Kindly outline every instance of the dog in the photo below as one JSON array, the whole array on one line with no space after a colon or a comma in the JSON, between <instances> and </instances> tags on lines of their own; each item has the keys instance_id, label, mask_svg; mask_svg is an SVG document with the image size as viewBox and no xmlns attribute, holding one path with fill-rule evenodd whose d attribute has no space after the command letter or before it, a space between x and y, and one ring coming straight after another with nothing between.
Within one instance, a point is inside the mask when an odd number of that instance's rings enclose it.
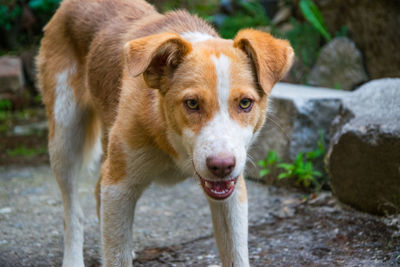
<instances>
[{"instance_id":1,"label":"dog","mask_svg":"<svg viewBox=\"0 0 400 267\"><path fill-rule=\"evenodd\" d=\"M83 214L79 205L77 184L82 170L99 161L99 178L95 191L101 231L103 266L132 266L132 228L135 206L144 189L154 182L172 185L188 177L197 178L209 202L217 245L223 266L249 266L247 241L248 231L248 209L246 188L243 176L248 150L265 121L268 97L273 86L291 68L294 52L287 40L276 39L267 33L251 29L241 30L233 40L222 39L212 27L200 18L183 11L174 11L163 14L158 13L153 6L142 0L64 0L45 28L37 60L39 85L49 122L49 150L51 166L61 191L64 210L64 251L63 266L84 267L83 250Z\"/></svg>"}]
</instances>

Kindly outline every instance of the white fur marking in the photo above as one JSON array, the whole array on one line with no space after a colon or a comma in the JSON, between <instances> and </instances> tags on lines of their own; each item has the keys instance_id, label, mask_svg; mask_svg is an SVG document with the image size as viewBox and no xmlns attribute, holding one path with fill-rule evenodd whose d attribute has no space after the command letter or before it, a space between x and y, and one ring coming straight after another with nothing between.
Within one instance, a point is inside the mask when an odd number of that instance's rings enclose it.
<instances>
[{"instance_id":1,"label":"white fur marking","mask_svg":"<svg viewBox=\"0 0 400 267\"><path fill-rule=\"evenodd\" d=\"M64 71L57 75L56 94L56 98L54 108L54 117L56 122L61 125L66 127L70 125L74 121L76 109L76 102L74 98L73 91L72 87L68 84L69 77L75 73L76 69L75 64L74 66Z\"/></svg>"},{"instance_id":2,"label":"white fur marking","mask_svg":"<svg viewBox=\"0 0 400 267\"><path fill-rule=\"evenodd\" d=\"M214 61L217 77L217 81L218 101L221 112L228 112L228 107L230 92L230 60L226 55L222 54L217 59L214 55L210 58Z\"/></svg>"},{"instance_id":3,"label":"white fur marking","mask_svg":"<svg viewBox=\"0 0 400 267\"><path fill-rule=\"evenodd\" d=\"M200 42L212 39L214 39L214 37L208 34L196 31L197 32L186 32L181 34L181 37L186 40L192 43Z\"/></svg>"},{"instance_id":4,"label":"white fur marking","mask_svg":"<svg viewBox=\"0 0 400 267\"><path fill-rule=\"evenodd\" d=\"M217 76L217 83L218 101L220 109L215 116L200 132L195 141L195 148L193 154L193 161L196 167L197 172L203 177L212 178L213 176L209 171L206 162L206 158L210 156L217 155L221 153L230 154L234 156L236 160L236 166L229 178L235 177L239 175L243 172L245 166L247 154L247 150L252 140L253 132L251 127L243 127L230 117L229 111L230 83L230 59L222 53L218 58L213 55L211 58L214 62Z\"/></svg>"},{"instance_id":5,"label":"white fur marking","mask_svg":"<svg viewBox=\"0 0 400 267\"><path fill-rule=\"evenodd\" d=\"M248 207L247 200L241 203L239 200L241 190L235 190L232 196L224 202L209 199L213 222L215 235L219 249L220 258L222 262L222 266L233 266L248 267L249 265L247 241L248 239ZM241 178L238 183L245 182ZM237 184L237 186L246 186Z\"/></svg>"}]
</instances>

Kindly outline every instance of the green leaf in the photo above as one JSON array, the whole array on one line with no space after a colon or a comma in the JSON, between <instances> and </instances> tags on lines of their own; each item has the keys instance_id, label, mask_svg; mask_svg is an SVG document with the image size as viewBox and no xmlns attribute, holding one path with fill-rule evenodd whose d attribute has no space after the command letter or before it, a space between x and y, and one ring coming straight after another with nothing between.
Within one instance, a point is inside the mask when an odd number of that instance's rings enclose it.
<instances>
[{"instance_id":1,"label":"green leaf","mask_svg":"<svg viewBox=\"0 0 400 267\"><path fill-rule=\"evenodd\" d=\"M279 179L290 178L291 177L289 173L282 173L278 175L278 179L281 180Z\"/></svg>"},{"instance_id":2,"label":"green leaf","mask_svg":"<svg viewBox=\"0 0 400 267\"><path fill-rule=\"evenodd\" d=\"M259 177L262 177L270 173L270 170L268 169L263 169L259 171Z\"/></svg>"},{"instance_id":3,"label":"green leaf","mask_svg":"<svg viewBox=\"0 0 400 267\"><path fill-rule=\"evenodd\" d=\"M44 5L44 1L42 0L33 0L29 1L29 7L35 10L35 9L39 9L40 8Z\"/></svg>"},{"instance_id":4,"label":"green leaf","mask_svg":"<svg viewBox=\"0 0 400 267\"><path fill-rule=\"evenodd\" d=\"M278 163L278 168L282 168L288 170L292 169L293 165L291 164L284 163L280 163L279 165Z\"/></svg>"},{"instance_id":5,"label":"green leaf","mask_svg":"<svg viewBox=\"0 0 400 267\"><path fill-rule=\"evenodd\" d=\"M326 28L322 15L319 10L318 8L312 0L301 0L300 3L300 8L303 14L307 21L309 21L320 33L327 41L331 41L331 37Z\"/></svg>"},{"instance_id":6,"label":"green leaf","mask_svg":"<svg viewBox=\"0 0 400 267\"><path fill-rule=\"evenodd\" d=\"M257 160L257 165L261 167L266 167L266 162L262 160L258 161Z\"/></svg>"},{"instance_id":7,"label":"green leaf","mask_svg":"<svg viewBox=\"0 0 400 267\"><path fill-rule=\"evenodd\" d=\"M318 171L313 171L312 174L315 176L320 177L323 175Z\"/></svg>"},{"instance_id":8,"label":"green leaf","mask_svg":"<svg viewBox=\"0 0 400 267\"><path fill-rule=\"evenodd\" d=\"M279 158L277 154L274 150L270 150L272 151L269 151L267 158L267 162L270 166L271 165L275 164L278 160Z\"/></svg>"}]
</instances>

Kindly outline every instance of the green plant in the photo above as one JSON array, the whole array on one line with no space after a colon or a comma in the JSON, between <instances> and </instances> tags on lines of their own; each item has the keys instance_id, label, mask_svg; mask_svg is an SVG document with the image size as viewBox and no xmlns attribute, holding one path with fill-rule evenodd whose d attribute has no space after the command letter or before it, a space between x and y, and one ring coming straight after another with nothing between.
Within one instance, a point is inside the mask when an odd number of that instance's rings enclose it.
<instances>
[{"instance_id":1,"label":"green plant","mask_svg":"<svg viewBox=\"0 0 400 267\"><path fill-rule=\"evenodd\" d=\"M349 29L345 26L343 26L335 33L335 37L347 37L349 35L348 30Z\"/></svg>"},{"instance_id":2,"label":"green plant","mask_svg":"<svg viewBox=\"0 0 400 267\"><path fill-rule=\"evenodd\" d=\"M45 148L33 149L35 148L28 148L24 146L19 146L13 149L7 149L7 154L11 157L22 156L27 157L31 157L47 153L47 149Z\"/></svg>"},{"instance_id":3,"label":"green plant","mask_svg":"<svg viewBox=\"0 0 400 267\"><path fill-rule=\"evenodd\" d=\"M218 9L218 1L214 0L168 0L170 1L166 1L162 7L162 11L167 11L182 8L189 10L194 13L201 17L208 19L210 16L210 14L214 14Z\"/></svg>"},{"instance_id":4,"label":"green plant","mask_svg":"<svg viewBox=\"0 0 400 267\"><path fill-rule=\"evenodd\" d=\"M241 8L241 10L237 12L232 16L227 17L222 24L219 29L220 34L224 38L233 38L240 29L245 28L263 26L270 24L270 20L267 16L264 9L261 4L256 1L241 1L237 3Z\"/></svg>"},{"instance_id":5,"label":"green plant","mask_svg":"<svg viewBox=\"0 0 400 267\"><path fill-rule=\"evenodd\" d=\"M22 13L22 9L18 2L14 0L0 0L0 28L4 28L7 31L11 30L11 29L13 25L21 15Z\"/></svg>"},{"instance_id":6,"label":"green plant","mask_svg":"<svg viewBox=\"0 0 400 267\"><path fill-rule=\"evenodd\" d=\"M34 10L47 13L52 13L56 10L59 5L61 1L62 0L30 0L29 3L29 7Z\"/></svg>"},{"instance_id":7,"label":"green plant","mask_svg":"<svg viewBox=\"0 0 400 267\"><path fill-rule=\"evenodd\" d=\"M12 106L12 104L10 100L8 99L0 99L0 111L10 110Z\"/></svg>"},{"instance_id":8,"label":"green plant","mask_svg":"<svg viewBox=\"0 0 400 267\"><path fill-rule=\"evenodd\" d=\"M318 191L323 186L325 181L321 180L322 174L314 168L314 164L316 160L324 156L326 152L325 148L325 144L323 131L319 131L320 136L317 142L317 148L311 151L298 153L293 163L283 163L276 152L277 151L272 150L268 153L267 157L263 160L258 161L257 164L260 168L259 175L260 178L271 173L271 171L277 168L281 169L283 171L277 177L279 180L287 178L295 179L297 184L304 186L306 188L312 187Z\"/></svg>"},{"instance_id":9,"label":"green plant","mask_svg":"<svg viewBox=\"0 0 400 267\"><path fill-rule=\"evenodd\" d=\"M314 161L319 158L324 156L326 151L325 146L324 136L322 131L320 131L320 137L317 143L317 148L311 151L305 153L301 152L297 155L295 160L292 164L288 163L282 163L278 164L279 168L283 169L282 173L278 175L278 179L291 178L296 179L296 183L301 185L306 188L313 187L319 190L323 184L317 179L323 175L318 171L314 169Z\"/></svg>"},{"instance_id":10,"label":"green plant","mask_svg":"<svg viewBox=\"0 0 400 267\"><path fill-rule=\"evenodd\" d=\"M258 161L257 164L261 168L259 172L259 177L261 178L269 174L273 168L276 168L277 162L278 164L281 160L278 155L274 150L270 150L266 158L263 160Z\"/></svg>"},{"instance_id":11,"label":"green plant","mask_svg":"<svg viewBox=\"0 0 400 267\"><path fill-rule=\"evenodd\" d=\"M29 0L28 6L32 9L39 19L41 23L41 24L45 24L50 19L57 9L59 5L61 2L61 0Z\"/></svg>"},{"instance_id":12,"label":"green plant","mask_svg":"<svg viewBox=\"0 0 400 267\"><path fill-rule=\"evenodd\" d=\"M324 37L326 41L330 41L332 39L328 31L326 26L322 15L318 8L312 0L300 0L300 9L302 12L306 20Z\"/></svg>"},{"instance_id":13,"label":"green plant","mask_svg":"<svg viewBox=\"0 0 400 267\"><path fill-rule=\"evenodd\" d=\"M293 47L295 51L296 56L303 62L305 66L310 67L314 64L318 55L320 48L320 40L321 36L317 30L312 26L308 23L302 23L292 18L290 22L294 26L291 30L281 36L288 39Z\"/></svg>"},{"instance_id":14,"label":"green plant","mask_svg":"<svg viewBox=\"0 0 400 267\"><path fill-rule=\"evenodd\" d=\"M306 156L305 157L303 152L300 152L296 157L295 161L291 164L287 163L281 163L277 166L285 171L278 175L278 179L291 178L296 179L296 183L302 185L307 188L311 186L317 187L319 184L316 177L320 177L323 175L314 169L312 161Z\"/></svg>"}]
</instances>

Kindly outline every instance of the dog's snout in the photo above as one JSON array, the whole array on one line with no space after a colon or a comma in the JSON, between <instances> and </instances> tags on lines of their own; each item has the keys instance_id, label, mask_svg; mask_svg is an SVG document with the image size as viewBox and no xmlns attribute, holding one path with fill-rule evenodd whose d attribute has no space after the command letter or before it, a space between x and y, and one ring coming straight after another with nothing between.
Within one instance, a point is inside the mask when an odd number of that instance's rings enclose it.
<instances>
[{"instance_id":1,"label":"dog's snout","mask_svg":"<svg viewBox=\"0 0 400 267\"><path fill-rule=\"evenodd\" d=\"M212 173L216 176L222 178L227 176L232 173L236 163L235 157L231 155L222 155L218 156L213 156L207 157L206 162L207 166L211 173Z\"/></svg>"}]
</instances>

